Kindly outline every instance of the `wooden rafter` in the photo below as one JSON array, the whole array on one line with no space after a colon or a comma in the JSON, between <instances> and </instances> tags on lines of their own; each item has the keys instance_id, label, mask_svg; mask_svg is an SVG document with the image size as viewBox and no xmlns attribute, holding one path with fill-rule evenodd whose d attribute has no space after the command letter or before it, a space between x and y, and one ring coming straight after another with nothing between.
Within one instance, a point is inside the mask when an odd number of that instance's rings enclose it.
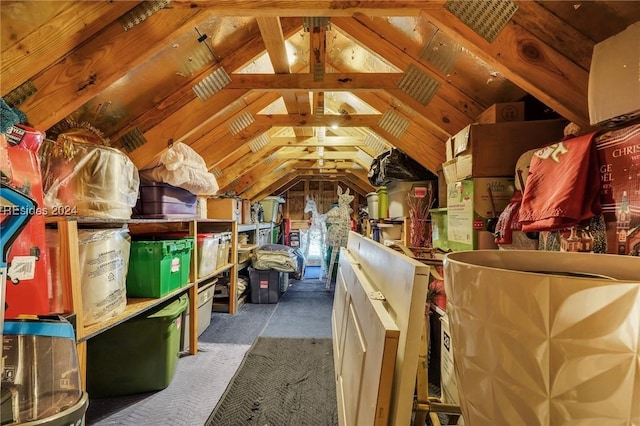
<instances>
[{"instance_id":1,"label":"wooden rafter","mask_svg":"<svg viewBox=\"0 0 640 426\"><path fill-rule=\"evenodd\" d=\"M275 17L263 17L261 16L256 18L264 43L273 67L276 74L291 74L285 43L285 39L279 18ZM301 92L296 93L287 91L282 93L283 99L288 112L293 113L308 113L310 110L308 95L305 103Z\"/></svg>"},{"instance_id":2,"label":"wooden rafter","mask_svg":"<svg viewBox=\"0 0 640 426\"><path fill-rule=\"evenodd\" d=\"M436 24L440 29L514 83L565 117L586 129L589 125L587 96L588 88L588 72L547 45L526 29L512 20L498 34L491 44L446 10L424 10L424 16Z\"/></svg>"},{"instance_id":3,"label":"wooden rafter","mask_svg":"<svg viewBox=\"0 0 640 426\"><path fill-rule=\"evenodd\" d=\"M231 74L231 81L226 87L230 89L247 89L259 91L298 91L302 90L311 91L347 91L396 89L399 81L402 77L402 73L327 73L322 81L314 81L313 75L308 73L297 73L288 75L258 74Z\"/></svg>"},{"instance_id":4,"label":"wooden rafter","mask_svg":"<svg viewBox=\"0 0 640 426\"><path fill-rule=\"evenodd\" d=\"M82 2L58 3L65 6L54 16L34 31L22 38L2 52L2 84L0 88L2 96L14 89L24 82L60 60L105 27L137 5L140 1L120 1L118 2ZM11 16L12 11L11 4L7 5L2 5L3 18L19 22L18 16ZM18 7L15 12L24 15L24 7Z\"/></svg>"},{"instance_id":5,"label":"wooden rafter","mask_svg":"<svg viewBox=\"0 0 640 426\"><path fill-rule=\"evenodd\" d=\"M258 0L174 0L172 8L205 8L215 10L218 16L287 16L291 17L308 16L349 16L357 12L373 16L417 16L421 10L433 7L433 2L429 0L379 0L357 1L311 0L300 0L296 1L284 0L272 0L268 1Z\"/></svg>"},{"instance_id":6,"label":"wooden rafter","mask_svg":"<svg viewBox=\"0 0 640 426\"><path fill-rule=\"evenodd\" d=\"M38 91L19 106L27 116L31 124L38 128L47 129L68 116L92 98L114 83L132 69L146 62L155 54L182 34L185 26L196 27L211 18L212 12L183 9L166 13L158 12L147 19L143 25L139 25L125 32L121 24L116 21L107 26L98 36L87 41L62 60L35 76L32 80Z\"/></svg>"},{"instance_id":7,"label":"wooden rafter","mask_svg":"<svg viewBox=\"0 0 640 426\"><path fill-rule=\"evenodd\" d=\"M402 48L385 39L358 20L351 18L335 18L332 22L343 32L360 43L368 49L385 58L397 67L406 71L411 65L438 82L440 86L432 100L440 98L444 101L441 105L447 107L446 111L453 116L450 120L459 115L455 110L464 114L469 120L473 120L483 111L486 106L482 105L447 82L441 72L436 72L430 67L406 54Z\"/></svg>"},{"instance_id":8,"label":"wooden rafter","mask_svg":"<svg viewBox=\"0 0 640 426\"><path fill-rule=\"evenodd\" d=\"M538 38L551 46L569 58L586 71L590 70L591 57L595 43L571 26L567 24L535 1L527 1L517 0L518 9L512 18L514 22L522 27L527 29Z\"/></svg>"}]
</instances>

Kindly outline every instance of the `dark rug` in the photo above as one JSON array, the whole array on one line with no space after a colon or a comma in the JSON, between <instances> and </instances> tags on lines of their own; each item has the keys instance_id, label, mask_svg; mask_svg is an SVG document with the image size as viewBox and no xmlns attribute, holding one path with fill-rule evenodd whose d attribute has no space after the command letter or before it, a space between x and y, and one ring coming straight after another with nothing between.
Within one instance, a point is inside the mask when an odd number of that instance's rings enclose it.
<instances>
[{"instance_id":1,"label":"dark rug","mask_svg":"<svg viewBox=\"0 0 640 426\"><path fill-rule=\"evenodd\" d=\"M247 353L242 363L218 404L207 420L205 426L245 426L286 425L297 426L308 425L329 426L338 425L332 347L331 339L301 338L281 338L259 337Z\"/></svg>"}]
</instances>

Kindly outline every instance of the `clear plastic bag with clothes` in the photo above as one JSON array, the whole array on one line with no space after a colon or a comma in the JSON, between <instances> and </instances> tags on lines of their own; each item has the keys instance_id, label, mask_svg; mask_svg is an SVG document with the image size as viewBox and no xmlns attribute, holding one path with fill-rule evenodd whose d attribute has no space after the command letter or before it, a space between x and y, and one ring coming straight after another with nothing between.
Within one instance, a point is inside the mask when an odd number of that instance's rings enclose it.
<instances>
[{"instance_id":1,"label":"clear plastic bag with clothes","mask_svg":"<svg viewBox=\"0 0 640 426\"><path fill-rule=\"evenodd\" d=\"M156 161L145 167L140 173L141 180L145 182L161 182L185 189L194 194L201 195L214 195L219 191L219 186L214 175L210 173L204 160L199 154L186 144L179 142L169 147Z\"/></svg>"},{"instance_id":2,"label":"clear plastic bag with clothes","mask_svg":"<svg viewBox=\"0 0 640 426\"><path fill-rule=\"evenodd\" d=\"M117 219L130 218L138 197L139 181L138 170L130 159L122 152L110 147L59 137L57 141L46 139L39 150L43 180L44 202L50 215L73 215Z\"/></svg>"}]
</instances>

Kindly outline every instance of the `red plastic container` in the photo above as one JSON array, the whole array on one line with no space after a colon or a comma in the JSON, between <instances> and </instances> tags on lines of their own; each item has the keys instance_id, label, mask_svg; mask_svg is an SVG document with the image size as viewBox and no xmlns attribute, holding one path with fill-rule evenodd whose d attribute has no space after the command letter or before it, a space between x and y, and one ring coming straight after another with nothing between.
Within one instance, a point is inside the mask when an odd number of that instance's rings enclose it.
<instances>
[{"instance_id":1,"label":"red plastic container","mask_svg":"<svg viewBox=\"0 0 640 426\"><path fill-rule=\"evenodd\" d=\"M8 255L8 268L7 273L5 318L15 318L21 314L44 315L51 313L49 296L50 280L48 273L48 256L46 244L44 216L46 212L43 201L43 190L39 160L36 151L42 138L35 129L15 126L8 131L10 138L6 139L4 134L0 135L0 171L9 178L9 185L31 197L38 204L34 212L25 212L34 215L11 246Z\"/></svg>"}]
</instances>

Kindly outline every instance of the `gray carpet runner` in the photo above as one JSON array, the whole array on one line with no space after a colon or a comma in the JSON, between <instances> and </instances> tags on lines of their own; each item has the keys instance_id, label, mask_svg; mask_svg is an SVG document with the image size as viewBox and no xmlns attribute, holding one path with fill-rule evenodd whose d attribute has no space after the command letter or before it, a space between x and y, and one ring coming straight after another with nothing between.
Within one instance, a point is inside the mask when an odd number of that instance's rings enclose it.
<instances>
[{"instance_id":1,"label":"gray carpet runner","mask_svg":"<svg viewBox=\"0 0 640 426\"><path fill-rule=\"evenodd\" d=\"M207 421L206 426L246 426L283 425L299 426L308 425L329 426L338 425L332 349L331 339L299 338L281 338L259 337L248 353L218 405Z\"/></svg>"}]
</instances>

